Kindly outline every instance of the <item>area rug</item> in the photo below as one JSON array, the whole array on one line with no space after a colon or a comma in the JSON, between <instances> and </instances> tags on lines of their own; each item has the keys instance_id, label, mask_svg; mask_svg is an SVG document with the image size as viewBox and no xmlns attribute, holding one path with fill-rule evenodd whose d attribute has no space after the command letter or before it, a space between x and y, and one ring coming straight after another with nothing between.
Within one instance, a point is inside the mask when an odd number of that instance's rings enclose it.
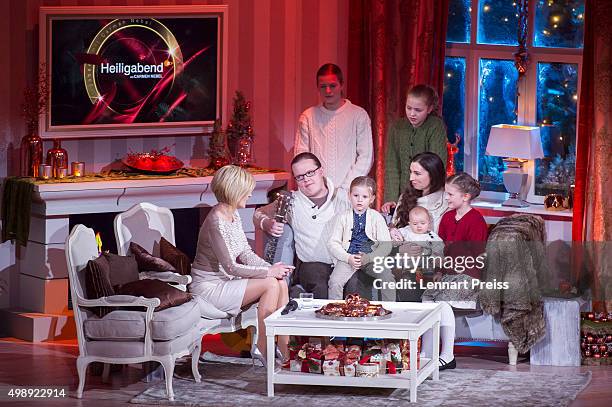
<instances>
[{"instance_id":1,"label":"area rug","mask_svg":"<svg viewBox=\"0 0 612 407\"><path fill-rule=\"evenodd\" d=\"M416 406L564 406L568 405L590 381L590 372L568 374L500 371L472 369L457 369L440 372L440 381L425 380L417 389L418 403L410 404L409 389L383 389L348 387L281 385L275 385L275 398L266 397L266 373L262 366L253 367L249 359L217 357L207 353L200 367L202 383L195 383L191 375L190 363L178 365L173 382L175 395L175 401L167 401L164 382L160 382L133 398L129 403L184 406L311 406L350 407L374 406L378 407L411 405Z\"/></svg>"}]
</instances>

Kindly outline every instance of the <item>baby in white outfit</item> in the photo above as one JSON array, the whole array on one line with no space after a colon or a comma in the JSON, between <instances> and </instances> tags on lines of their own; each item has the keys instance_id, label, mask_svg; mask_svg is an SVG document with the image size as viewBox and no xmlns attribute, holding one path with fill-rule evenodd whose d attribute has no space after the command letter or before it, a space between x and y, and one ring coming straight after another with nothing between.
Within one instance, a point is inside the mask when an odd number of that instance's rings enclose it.
<instances>
[{"instance_id":1,"label":"baby in white outfit","mask_svg":"<svg viewBox=\"0 0 612 407\"><path fill-rule=\"evenodd\" d=\"M438 256L443 256L444 246L444 242L436 233L432 231L432 219L427 209L420 206L415 206L409 213L409 225L397 229L401 235L404 242L410 242L422 247L424 255Z\"/></svg>"}]
</instances>

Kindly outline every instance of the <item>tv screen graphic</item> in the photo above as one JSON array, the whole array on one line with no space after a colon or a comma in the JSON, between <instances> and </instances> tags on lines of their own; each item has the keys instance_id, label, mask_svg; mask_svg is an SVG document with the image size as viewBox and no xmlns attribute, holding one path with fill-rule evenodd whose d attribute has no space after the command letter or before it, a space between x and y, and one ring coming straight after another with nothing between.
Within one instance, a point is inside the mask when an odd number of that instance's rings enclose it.
<instances>
[{"instance_id":1,"label":"tv screen graphic","mask_svg":"<svg viewBox=\"0 0 612 407\"><path fill-rule=\"evenodd\" d=\"M217 15L157 15L153 13L109 15L64 15L60 13L46 18L45 54L51 86L51 96L43 133L53 138L53 132L79 132L85 136L93 135L92 129L102 130L140 128L146 129L209 126L219 117L221 68L220 38L222 19Z\"/></svg>"}]
</instances>

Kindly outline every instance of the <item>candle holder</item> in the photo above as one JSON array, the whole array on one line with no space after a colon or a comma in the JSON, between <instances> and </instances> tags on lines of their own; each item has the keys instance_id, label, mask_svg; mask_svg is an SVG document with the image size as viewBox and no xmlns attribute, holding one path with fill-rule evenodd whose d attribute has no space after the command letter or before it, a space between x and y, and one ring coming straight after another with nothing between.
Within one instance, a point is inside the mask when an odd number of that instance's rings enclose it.
<instances>
[{"instance_id":1,"label":"candle holder","mask_svg":"<svg viewBox=\"0 0 612 407\"><path fill-rule=\"evenodd\" d=\"M77 177L82 177L85 175L84 168L85 163L83 162L72 162L71 164L71 168L72 176Z\"/></svg>"},{"instance_id":2,"label":"candle holder","mask_svg":"<svg viewBox=\"0 0 612 407\"><path fill-rule=\"evenodd\" d=\"M57 168L56 171L56 178L59 179L63 179L67 177L68 173L67 168Z\"/></svg>"},{"instance_id":3,"label":"candle holder","mask_svg":"<svg viewBox=\"0 0 612 407\"><path fill-rule=\"evenodd\" d=\"M52 174L52 167L51 165L41 164L40 166L39 164L38 174L38 178L43 180L47 180L51 178Z\"/></svg>"},{"instance_id":4,"label":"candle holder","mask_svg":"<svg viewBox=\"0 0 612 407\"><path fill-rule=\"evenodd\" d=\"M61 147L61 140L56 139L53 143L53 147L47 153L47 164L51 165L53 170L53 177L58 178L59 169L63 168L67 170L68 164L68 154L66 150Z\"/></svg>"}]
</instances>

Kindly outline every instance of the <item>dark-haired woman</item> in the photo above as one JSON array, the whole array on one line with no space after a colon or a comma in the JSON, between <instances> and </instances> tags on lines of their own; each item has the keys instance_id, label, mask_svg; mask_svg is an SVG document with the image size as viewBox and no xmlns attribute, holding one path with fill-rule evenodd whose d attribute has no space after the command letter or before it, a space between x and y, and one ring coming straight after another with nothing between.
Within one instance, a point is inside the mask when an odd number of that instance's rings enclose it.
<instances>
[{"instance_id":1,"label":"dark-haired woman","mask_svg":"<svg viewBox=\"0 0 612 407\"><path fill-rule=\"evenodd\" d=\"M396 207L392 222L392 228L398 228L407 226L409 221L409 213L411 209L418 205L427 209L431 215L433 226L433 231L437 233L441 218L448 208L448 204L444 197L444 189L446 176L445 167L442 161L438 155L430 152L425 152L416 155L413 159L409 166L410 170L409 180L399 198L398 202L389 201L382 206L382 213L388 213L392 207ZM398 232L392 230L392 236ZM415 255L421 254L419 253L412 253Z\"/></svg>"},{"instance_id":2,"label":"dark-haired woman","mask_svg":"<svg viewBox=\"0 0 612 407\"><path fill-rule=\"evenodd\" d=\"M445 182L446 178L445 167L438 155L430 152L425 152L416 155L410 164L410 178L397 204L390 231L393 240L402 241L403 237L396 228L408 225L410 210L418 205L426 208L431 215L434 232L437 232L442 217L448 209L448 203L445 197ZM446 302L441 302L442 308L440 327L442 344L439 360L439 366L441 370L455 368L456 364L453 351L455 325L454 314L450 305ZM398 294L399 301L421 301L422 290L400 290ZM412 256L418 256L425 254L421 246L407 242L399 250ZM424 337L424 350L429 351L433 340L431 332L429 330ZM392 206L396 206L396 202L387 202L381 210L388 212Z\"/></svg>"},{"instance_id":3,"label":"dark-haired woman","mask_svg":"<svg viewBox=\"0 0 612 407\"><path fill-rule=\"evenodd\" d=\"M368 175L373 162L373 144L370 119L366 111L343 97L343 73L337 65L329 63L321 66L316 75L316 82L320 97L321 103L307 109L300 115L295 138L294 155L304 152L310 152L319 157L325 172L337 188L344 190L340 193L347 195L350 184L355 177Z\"/></svg>"}]
</instances>

